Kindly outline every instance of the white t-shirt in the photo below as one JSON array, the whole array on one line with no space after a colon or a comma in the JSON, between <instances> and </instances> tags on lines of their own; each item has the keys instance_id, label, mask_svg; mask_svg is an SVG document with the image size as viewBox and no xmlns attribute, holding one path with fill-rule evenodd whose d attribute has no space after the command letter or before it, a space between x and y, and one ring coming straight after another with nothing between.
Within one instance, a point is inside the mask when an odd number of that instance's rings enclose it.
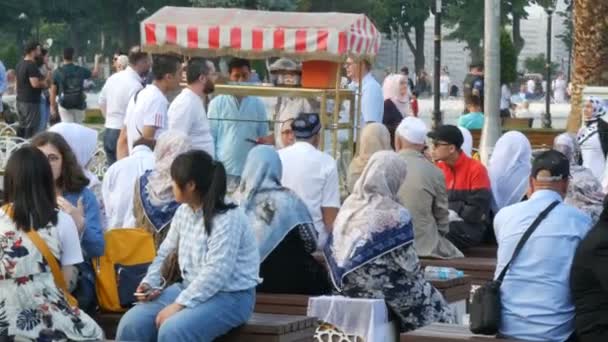
<instances>
[{"instance_id":1,"label":"white t-shirt","mask_svg":"<svg viewBox=\"0 0 608 342\"><path fill-rule=\"evenodd\" d=\"M184 88L178 96L173 101L169 107L168 112L168 128L171 130L177 130L182 132L189 136L191 140L193 148L205 151L215 158L214 153L214 141L211 132L209 123L202 99L198 95L188 88Z\"/></svg>"},{"instance_id":2,"label":"white t-shirt","mask_svg":"<svg viewBox=\"0 0 608 342\"><path fill-rule=\"evenodd\" d=\"M451 81L449 76L447 75L441 75L440 78L440 94L448 94L449 92L449 86Z\"/></svg>"},{"instance_id":3,"label":"white t-shirt","mask_svg":"<svg viewBox=\"0 0 608 342\"><path fill-rule=\"evenodd\" d=\"M509 88L505 83L501 87L501 92L500 109L503 110L509 109L511 96L511 92Z\"/></svg>"},{"instance_id":4,"label":"white t-shirt","mask_svg":"<svg viewBox=\"0 0 608 342\"><path fill-rule=\"evenodd\" d=\"M314 222L316 230L319 234L318 247L322 248L327 240L328 234L324 224L321 208L340 208L340 203L339 182L336 162L331 156L318 150L313 146L306 142L297 142L293 145L285 148L278 151L283 166L282 185L292 190L306 203Z\"/></svg>"},{"instance_id":5,"label":"white t-shirt","mask_svg":"<svg viewBox=\"0 0 608 342\"><path fill-rule=\"evenodd\" d=\"M114 74L108 78L101 91L99 98L99 106L106 106L106 114L105 127L112 129L122 129L128 104L130 100L135 93L143 88L140 76L130 67L125 68L127 69Z\"/></svg>"},{"instance_id":6,"label":"white t-shirt","mask_svg":"<svg viewBox=\"0 0 608 342\"><path fill-rule=\"evenodd\" d=\"M146 146L140 145L133 148L131 155L116 162L108 169L104 177L102 185L102 195L105 208L108 229L121 228L132 228L136 226L135 218L133 213L134 187L137 179L143 175L145 171L154 168L155 160L153 152Z\"/></svg>"},{"instance_id":7,"label":"white t-shirt","mask_svg":"<svg viewBox=\"0 0 608 342\"><path fill-rule=\"evenodd\" d=\"M527 92L531 94L533 94L535 93L535 89L536 85L534 80L531 79L527 81Z\"/></svg>"},{"instance_id":8,"label":"white t-shirt","mask_svg":"<svg viewBox=\"0 0 608 342\"><path fill-rule=\"evenodd\" d=\"M58 237L61 252L60 261L61 266L66 266L75 265L83 262L83 256L81 248L80 240L77 228L71 216L60 210L58 212L58 219L56 227L58 232Z\"/></svg>"},{"instance_id":9,"label":"white t-shirt","mask_svg":"<svg viewBox=\"0 0 608 342\"><path fill-rule=\"evenodd\" d=\"M129 154L131 154L133 143L142 137L144 126L156 127L155 140L167 127L167 112L169 104L168 100L156 85L151 84L133 96L129 102L124 123L127 130L127 135Z\"/></svg>"}]
</instances>

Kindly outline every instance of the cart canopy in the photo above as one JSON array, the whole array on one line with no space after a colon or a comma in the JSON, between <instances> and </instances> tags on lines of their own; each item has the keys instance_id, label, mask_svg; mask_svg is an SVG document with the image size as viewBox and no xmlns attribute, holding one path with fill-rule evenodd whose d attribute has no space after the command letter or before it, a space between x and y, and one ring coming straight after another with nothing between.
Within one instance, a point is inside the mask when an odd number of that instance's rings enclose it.
<instances>
[{"instance_id":1,"label":"cart canopy","mask_svg":"<svg viewBox=\"0 0 608 342\"><path fill-rule=\"evenodd\" d=\"M174 53L193 56L212 57L229 55L252 59L284 56L305 60L324 60L342 62L349 56L357 60L365 59L373 60L379 49L381 36L372 22L364 14L278 12L235 9L213 8L164 7L141 23L141 41L143 50L154 53Z\"/></svg>"}]
</instances>

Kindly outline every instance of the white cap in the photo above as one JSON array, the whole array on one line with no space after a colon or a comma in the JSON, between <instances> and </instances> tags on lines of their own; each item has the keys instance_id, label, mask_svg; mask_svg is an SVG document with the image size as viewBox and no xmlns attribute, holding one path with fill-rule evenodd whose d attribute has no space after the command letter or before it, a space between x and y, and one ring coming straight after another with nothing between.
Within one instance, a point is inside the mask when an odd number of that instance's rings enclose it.
<instances>
[{"instance_id":1,"label":"white cap","mask_svg":"<svg viewBox=\"0 0 608 342\"><path fill-rule=\"evenodd\" d=\"M398 127L397 126L396 132L400 137L405 139L413 144L425 144L428 131L425 123L420 119L412 116L408 116L402 120Z\"/></svg>"}]
</instances>

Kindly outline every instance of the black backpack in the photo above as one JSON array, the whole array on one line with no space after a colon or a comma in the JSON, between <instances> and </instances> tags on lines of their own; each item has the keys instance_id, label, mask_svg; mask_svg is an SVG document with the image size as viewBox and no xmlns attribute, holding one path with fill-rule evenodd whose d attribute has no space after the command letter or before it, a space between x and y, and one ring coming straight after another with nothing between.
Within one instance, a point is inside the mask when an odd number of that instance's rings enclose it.
<instances>
[{"instance_id":1,"label":"black backpack","mask_svg":"<svg viewBox=\"0 0 608 342\"><path fill-rule=\"evenodd\" d=\"M65 67L60 67L58 71L61 75L61 80L59 96L59 102L62 107L66 109L84 109L85 107L84 81L78 68L74 68L71 70L66 70Z\"/></svg>"}]
</instances>

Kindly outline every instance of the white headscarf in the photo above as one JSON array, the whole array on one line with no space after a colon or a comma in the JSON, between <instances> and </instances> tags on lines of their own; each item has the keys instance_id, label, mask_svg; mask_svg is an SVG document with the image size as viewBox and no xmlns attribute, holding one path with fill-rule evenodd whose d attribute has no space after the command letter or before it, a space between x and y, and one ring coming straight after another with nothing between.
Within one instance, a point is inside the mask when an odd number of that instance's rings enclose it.
<instances>
[{"instance_id":1,"label":"white headscarf","mask_svg":"<svg viewBox=\"0 0 608 342\"><path fill-rule=\"evenodd\" d=\"M161 134L158 139L154 150L155 160L155 166L150 175L146 187L147 192L151 203L156 207L173 200L172 185L172 181L170 173L170 169L173 162L177 156L190 150L191 144L189 137L180 131L170 130Z\"/></svg>"},{"instance_id":2,"label":"white headscarf","mask_svg":"<svg viewBox=\"0 0 608 342\"><path fill-rule=\"evenodd\" d=\"M381 151L373 154L367 164L361 176L355 185L353 193L346 199L335 221L334 228L332 234L333 240L331 246L333 256L338 266L343 267L356 248L370 241L372 234L378 233L393 229L399 229L409 224L409 229L412 229L410 213L398 201L398 192L407 174L407 163L393 151Z\"/></svg>"},{"instance_id":3,"label":"white headscarf","mask_svg":"<svg viewBox=\"0 0 608 342\"><path fill-rule=\"evenodd\" d=\"M531 161L532 151L530 142L522 133L515 131L511 131L504 134L497 142L490 159L488 170L493 196L492 208L495 213L502 208L521 201L525 194L528 188L529 177L531 172Z\"/></svg>"},{"instance_id":4,"label":"white headscarf","mask_svg":"<svg viewBox=\"0 0 608 342\"><path fill-rule=\"evenodd\" d=\"M403 116L408 116L409 100L408 95L401 95L400 84L403 80L407 83L407 78L400 74L391 74L384 79L383 86L383 94L384 100L390 99L394 104L399 111Z\"/></svg>"},{"instance_id":5,"label":"white headscarf","mask_svg":"<svg viewBox=\"0 0 608 342\"><path fill-rule=\"evenodd\" d=\"M458 126L462 134L464 139L462 144L461 149L468 157L472 157L473 144L473 140L472 135L468 129L463 127Z\"/></svg>"},{"instance_id":6,"label":"white headscarf","mask_svg":"<svg viewBox=\"0 0 608 342\"><path fill-rule=\"evenodd\" d=\"M86 177L89 179L89 188L93 188L95 186L100 184L98 177L87 169L87 166L95 154L97 148L98 136L98 132L95 130L85 126L75 123L66 123L62 122L54 125L48 130L50 131L59 134L65 139L76 157L79 164L82 168Z\"/></svg>"}]
</instances>

